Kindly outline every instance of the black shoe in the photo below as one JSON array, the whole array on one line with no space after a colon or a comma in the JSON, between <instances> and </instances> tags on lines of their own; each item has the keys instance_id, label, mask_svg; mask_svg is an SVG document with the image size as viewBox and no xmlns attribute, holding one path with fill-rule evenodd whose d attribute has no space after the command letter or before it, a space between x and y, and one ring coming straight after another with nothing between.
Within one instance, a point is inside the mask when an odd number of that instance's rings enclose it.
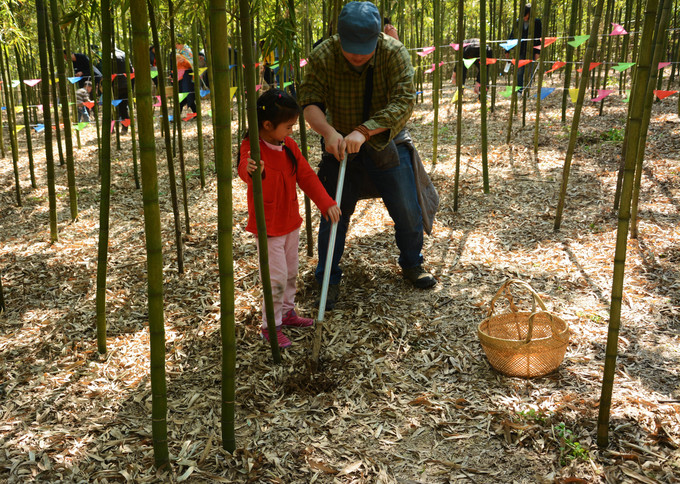
<instances>
[{"instance_id":1,"label":"black shoe","mask_svg":"<svg viewBox=\"0 0 680 484\"><path fill-rule=\"evenodd\" d=\"M426 289L434 286L437 282L433 275L426 271L420 265L418 266L402 270L404 278L408 280L412 283L414 287L422 289Z\"/></svg>"},{"instance_id":2,"label":"black shoe","mask_svg":"<svg viewBox=\"0 0 680 484\"><path fill-rule=\"evenodd\" d=\"M330 311L334 309L336 304L339 297L339 284L329 284L326 300L326 305L325 310ZM318 300L317 298L316 304L317 308L320 304L320 295ZM321 287L319 284L319 291L321 291Z\"/></svg>"}]
</instances>

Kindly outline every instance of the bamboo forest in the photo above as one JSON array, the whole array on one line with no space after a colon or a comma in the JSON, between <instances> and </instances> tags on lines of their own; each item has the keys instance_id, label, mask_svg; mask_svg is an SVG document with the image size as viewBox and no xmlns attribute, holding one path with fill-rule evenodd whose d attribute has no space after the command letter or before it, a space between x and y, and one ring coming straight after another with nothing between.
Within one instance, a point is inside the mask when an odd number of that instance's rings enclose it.
<instances>
[{"instance_id":1,"label":"bamboo forest","mask_svg":"<svg viewBox=\"0 0 680 484\"><path fill-rule=\"evenodd\" d=\"M363 3L334 0L0 0L0 481L11 483L442 483L680 483L680 0L379 0ZM416 236L405 235L402 194L382 177L395 168L374 168L393 146L396 154L408 152L409 214L418 213ZM284 204L299 204L299 225L276 233L286 216L269 191L278 178L273 158L294 166L279 180L294 183ZM345 133L339 126L363 109L363 123ZM288 101L293 122L271 117ZM341 80L350 76L363 82L358 90ZM408 250L418 255L419 265L405 262ZM364 181L374 190L358 195Z\"/></svg>"}]
</instances>

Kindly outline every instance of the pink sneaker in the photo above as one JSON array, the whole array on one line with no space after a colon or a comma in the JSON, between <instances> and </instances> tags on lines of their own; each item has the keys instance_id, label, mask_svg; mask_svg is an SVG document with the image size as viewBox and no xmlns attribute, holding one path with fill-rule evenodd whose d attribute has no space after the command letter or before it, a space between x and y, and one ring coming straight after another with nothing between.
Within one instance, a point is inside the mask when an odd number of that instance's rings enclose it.
<instances>
[{"instance_id":1,"label":"pink sneaker","mask_svg":"<svg viewBox=\"0 0 680 484\"><path fill-rule=\"evenodd\" d=\"M292 346L292 342L287 338L279 327L276 332L278 345L280 349ZM264 327L261 331L262 337L269 343L269 337L268 330Z\"/></svg>"},{"instance_id":2,"label":"pink sneaker","mask_svg":"<svg viewBox=\"0 0 680 484\"><path fill-rule=\"evenodd\" d=\"M297 315L294 309L292 309L283 317L282 322L282 326L299 327L308 327L313 326L314 320L309 318L304 318Z\"/></svg>"}]
</instances>

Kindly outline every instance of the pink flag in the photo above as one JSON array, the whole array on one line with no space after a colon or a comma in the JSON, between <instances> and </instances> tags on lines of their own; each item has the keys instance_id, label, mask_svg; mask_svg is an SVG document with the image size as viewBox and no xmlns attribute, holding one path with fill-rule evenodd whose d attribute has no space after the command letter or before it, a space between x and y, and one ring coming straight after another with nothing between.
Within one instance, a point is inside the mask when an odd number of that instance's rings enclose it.
<instances>
[{"instance_id":1,"label":"pink flag","mask_svg":"<svg viewBox=\"0 0 680 484\"><path fill-rule=\"evenodd\" d=\"M258 84L257 86L256 84L256 93L262 86Z\"/></svg>"},{"instance_id":2,"label":"pink flag","mask_svg":"<svg viewBox=\"0 0 680 484\"><path fill-rule=\"evenodd\" d=\"M32 79L28 80L24 80L24 83L32 87L36 85L40 82L41 82L41 79Z\"/></svg>"},{"instance_id":3,"label":"pink flag","mask_svg":"<svg viewBox=\"0 0 680 484\"><path fill-rule=\"evenodd\" d=\"M458 51L460 47L459 48L459 44L455 43L450 43L449 45L456 51Z\"/></svg>"},{"instance_id":4,"label":"pink flag","mask_svg":"<svg viewBox=\"0 0 680 484\"><path fill-rule=\"evenodd\" d=\"M441 67L443 64L444 66L444 63L446 62L442 61L439 63L439 67Z\"/></svg>"},{"instance_id":5,"label":"pink flag","mask_svg":"<svg viewBox=\"0 0 680 484\"><path fill-rule=\"evenodd\" d=\"M418 51L417 54L422 57L426 56L435 51L435 46L431 46L429 47L424 47L422 51Z\"/></svg>"},{"instance_id":6,"label":"pink flag","mask_svg":"<svg viewBox=\"0 0 680 484\"><path fill-rule=\"evenodd\" d=\"M177 70L178 80L184 79L183 78L186 71L186 69L179 69Z\"/></svg>"},{"instance_id":7,"label":"pink flag","mask_svg":"<svg viewBox=\"0 0 680 484\"><path fill-rule=\"evenodd\" d=\"M658 65L658 70L660 70L670 65L672 63L670 62L660 62Z\"/></svg>"},{"instance_id":8,"label":"pink flag","mask_svg":"<svg viewBox=\"0 0 680 484\"><path fill-rule=\"evenodd\" d=\"M301 59L300 62L300 67L304 67L307 63L308 62L307 59Z\"/></svg>"},{"instance_id":9,"label":"pink flag","mask_svg":"<svg viewBox=\"0 0 680 484\"><path fill-rule=\"evenodd\" d=\"M599 89L597 93L597 97L596 97L590 100L593 102L598 102L602 100L614 92L614 90L600 89Z\"/></svg>"},{"instance_id":10,"label":"pink flag","mask_svg":"<svg viewBox=\"0 0 680 484\"><path fill-rule=\"evenodd\" d=\"M613 31L610 34L610 36L619 35L625 35L628 33L621 24L613 23L612 24L614 27Z\"/></svg>"},{"instance_id":11,"label":"pink flag","mask_svg":"<svg viewBox=\"0 0 680 484\"><path fill-rule=\"evenodd\" d=\"M155 107L161 106L161 97L159 96L154 96L156 97L158 101L154 104L152 105Z\"/></svg>"},{"instance_id":12,"label":"pink flag","mask_svg":"<svg viewBox=\"0 0 680 484\"><path fill-rule=\"evenodd\" d=\"M115 132L114 131L115 122L117 121L113 120L111 122L111 133Z\"/></svg>"},{"instance_id":13,"label":"pink flag","mask_svg":"<svg viewBox=\"0 0 680 484\"><path fill-rule=\"evenodd\" d=\"M436 68L434 64L432 64L432 67L426 70L425 69L425 73L432 73L435 69Z\"/></svg>"}]
</instances>

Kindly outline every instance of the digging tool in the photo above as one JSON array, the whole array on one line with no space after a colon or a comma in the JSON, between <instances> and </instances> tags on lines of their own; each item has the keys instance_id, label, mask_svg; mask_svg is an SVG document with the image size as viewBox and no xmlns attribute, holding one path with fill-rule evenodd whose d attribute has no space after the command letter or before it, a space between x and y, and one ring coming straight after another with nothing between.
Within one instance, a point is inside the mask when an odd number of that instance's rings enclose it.
<instances>
[{"instance_id":1,"label":"digging tool","mask_svg":"<svg viewBox=\"0 0 680 484\"><path fill-rule=\"evenodd\" d=\"M324 317L333 255L338 226L339 221L332 224L329 239L328 249L325 264L320 297L318 315L315 324L316 328L315 333L312 350L312 371L317 372L321 344L323 324ZM336 202L340 207L348 156L346 152L340 165L335 198Z\"/></svg>"}]
</instances>

